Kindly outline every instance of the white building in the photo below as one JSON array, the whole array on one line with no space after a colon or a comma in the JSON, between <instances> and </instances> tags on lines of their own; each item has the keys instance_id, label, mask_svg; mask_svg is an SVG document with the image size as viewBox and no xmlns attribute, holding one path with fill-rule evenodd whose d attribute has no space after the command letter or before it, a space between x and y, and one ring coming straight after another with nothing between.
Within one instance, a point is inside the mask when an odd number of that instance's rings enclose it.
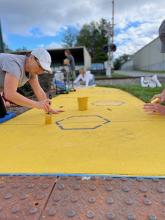
<instances>
[{"instance_id":1,"label":"white building","mask_svg":"<svg viewBox=\"0 0 165 220\"><path fill-rule=\"evenodd\" d=\"M132 63L129 61L122 65L122 70L131 70L131 68L135 70L139 70L158 71L165 71L165 55L164 53L160 53L161 43L159 37L158 37L152 41L136 52L132 57ZM131 66L132 64L132 68Z\"/></svg>"}]
</instances>

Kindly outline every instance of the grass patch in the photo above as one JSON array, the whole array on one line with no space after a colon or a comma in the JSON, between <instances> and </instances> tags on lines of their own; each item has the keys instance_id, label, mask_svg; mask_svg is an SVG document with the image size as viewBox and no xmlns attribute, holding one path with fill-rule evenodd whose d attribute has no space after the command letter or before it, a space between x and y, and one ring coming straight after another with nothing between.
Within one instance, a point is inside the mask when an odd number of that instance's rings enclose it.
<instances>
[{"instance_id":1,"label":"grass patch","mask_svg":"<svg viewBox=\"0 0 165 220\"><path fill-rule=\"evenodd\" d=\"M122 71L120 74L115 72L112 72L112 77L117 78L127 78L129 76L125 74L122 74Z\"/></svg>"},{"instance_id":2,"label":"grass patch","mask_svg":"<svg viewBox=\"0 0 165 220\"><path fill-rule=\"evenodd\" d=\"M165 84L163 84L161 88L144 88L139 85L119 85L103 86L106 87L113 88L117 88L125 91L131 94L144 101L145 102L150 102L151 98L156 94L162 93L160 92L165 88Z\"/></svg>"},{"instance_id":3,"label":"grass patch","mask_svg":"<svg viewBox=\"0 0 165 220\"><path fill-rule=\"evenodd\" d=\"M130 77L128 75L124 74L123 75L121 71L121 73L112 72L111 75L112 78L125 78ZM103 77L107 78L105 77L109 78L109 77L106 76L106 74L97 73L97 74L98 75L94 74L96 79L103 78Z\"/></svg>"}]
</instances>

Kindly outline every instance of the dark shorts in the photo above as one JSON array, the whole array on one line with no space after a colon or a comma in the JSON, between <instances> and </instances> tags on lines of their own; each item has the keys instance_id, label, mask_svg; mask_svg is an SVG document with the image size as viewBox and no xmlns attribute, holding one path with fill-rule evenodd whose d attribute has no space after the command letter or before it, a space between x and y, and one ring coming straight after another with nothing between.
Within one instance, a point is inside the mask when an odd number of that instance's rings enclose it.
<instances>
[{"instance_id":1,"label":"dark shorts","mask_svg":"<svg viewBox=\"0 0 165 220\"><path fill-rule=\"evenodd\" d=\"M0 96L0 118L3 118L7 113L7 112L4 101L1 95Z\"/></svg>"}]
</instances>

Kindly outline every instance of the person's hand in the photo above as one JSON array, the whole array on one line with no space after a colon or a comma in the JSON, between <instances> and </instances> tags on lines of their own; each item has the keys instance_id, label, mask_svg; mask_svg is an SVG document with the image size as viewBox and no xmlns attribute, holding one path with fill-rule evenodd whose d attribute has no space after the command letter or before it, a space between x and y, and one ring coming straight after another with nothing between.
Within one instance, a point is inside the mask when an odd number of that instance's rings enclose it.
<instances>
[{"instance_id":1,"label":"person's hand","mask_svg":"<svg viewBox=\"0 0 165 220\"><path fill-rule=\"evenodd\" d=\"M50 108L49 113L56 114L58 114L65 111L62 110L52 109L51 110Z\"/></svg>"},{"instance_id":2,"label":"person's hand","mask_svg":"<svg viewBox=\"0 0 165 220\"><path fill-rule=\"evenodd\" d=\"M42 109L46 112L49 112L50 110L50 100L48 99L44 99L46 100L38 101L36 102L36 106L34 106L38 109Z\"/></svg>"},{"instance_id":3,"label":"person's hand","mask_svg":"<svg viewBox=\"0 0 165 220\"><path fill-rule=\"evenodd\" d=\"M163 92L161 94L161 99L160 97L161 101L161 102L165 102L165 90L163 90Z\"/></svg>"},{"instance_id":4,"label":"person's hand","mask_svg":"<svg viewBox=\"0 0 165 220\"><path fill-rule=\"evenodd\" d=\"M149 113L150 114L156 114L165 115L165 106L164 106L160 104L154 104L148 103L144 105L144 108L145 112Z\"/></svg>"},{"instance_id":5,"label":"person's hand","mask_svg":"<svg viewBox=\"0 0 165 220\"><path fill-rule=\"evenodd\" d=\"M157 94L152 97L151 102L155 99L158 98L160 99L160 103L165 102L165 92L160 93L162 94Z\"/></svg>"}]
</instances>

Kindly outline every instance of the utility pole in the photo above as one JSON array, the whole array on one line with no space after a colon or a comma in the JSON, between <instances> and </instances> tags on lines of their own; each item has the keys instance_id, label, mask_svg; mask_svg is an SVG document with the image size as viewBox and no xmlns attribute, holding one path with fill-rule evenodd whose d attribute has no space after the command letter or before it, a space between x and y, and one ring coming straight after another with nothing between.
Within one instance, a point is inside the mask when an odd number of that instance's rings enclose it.
<instances>
[{"instance_id":1,"label":"utility pole","mask_svg":"<svg viewBox=\"0 0 165 220\"><path fill-rule=\"evenodd\" d=\"M0 22L0 53L4 53L4 46L2 32L1 23L1 19Z\"/></svg>"},{"instance_id":2,"label":"utility pole","mask_svg":"<svg viewBox=\"0 0 165 220\"><path fill-rule=\"evenodd\" d=\"M112 69L113 56L113 52L111 50L110 46L113 44L114 40L114 0L112 0L112 17L111 22L108 23L107 28L108 45L108 58L106 71L106 75L107 77L111 77Z\"/></svg>"},{"instance_id":3,"label":"utility pole","mask_svg":"<svg viewBox=\"0 0 165 220\"><path fill-rule=\"evenodd\" d=\"M112 0L112 45L114 42L114 0Z\"/></svg>"}]
</instances>

